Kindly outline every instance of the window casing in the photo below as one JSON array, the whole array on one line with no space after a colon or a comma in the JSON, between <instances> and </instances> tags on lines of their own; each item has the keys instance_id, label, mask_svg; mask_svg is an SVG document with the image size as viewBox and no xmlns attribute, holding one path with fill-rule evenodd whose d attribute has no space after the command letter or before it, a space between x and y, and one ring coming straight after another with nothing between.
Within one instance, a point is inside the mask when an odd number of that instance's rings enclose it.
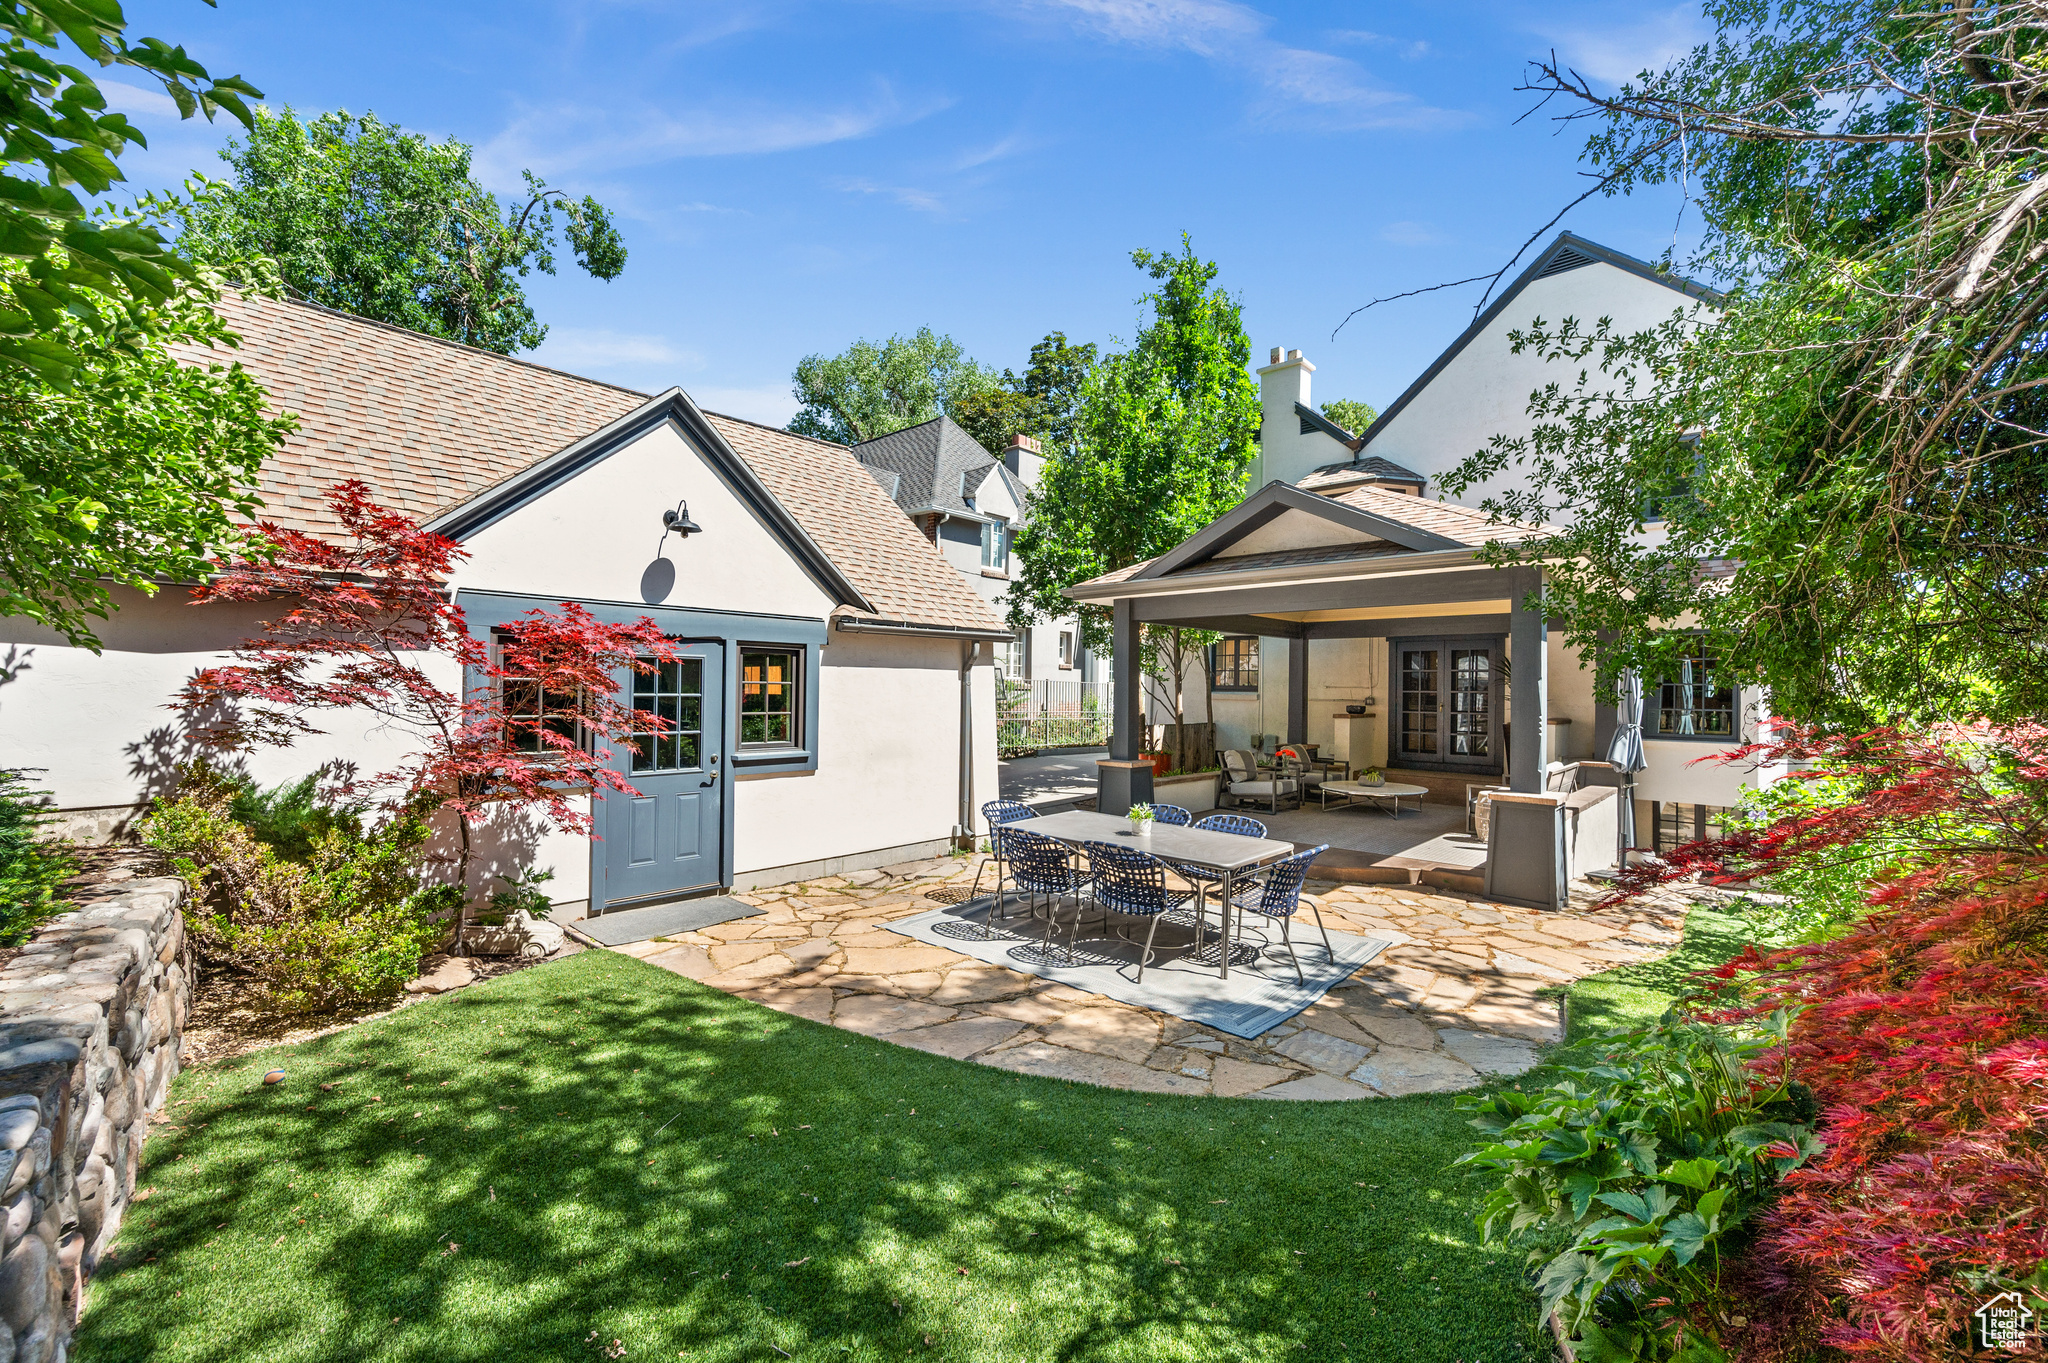
<instances>
[{"instance_id":1,"label":"window casing","mask_svg":"<svg viewBox=\"0 0 2048 1363\"><path fill-rule=\"evenodd\" d=\"M996 518L982 524L981 535L982 567L992 572L1007 573L1009 568L1010 528L1006 520Z\"/></svg>"},{"instance_id":2,"label":"window casing","mask_svg":"<svg viewBox=\"0 0 2048 1363\"><path fill-rule=\"evenodd\" d=\"M795 649L749 648L742 650L740 685L740 748L750 750L800 747L803 710L799 693L804 663L803 652Z\"/></svg>"},{"instance_id":3,"label":"window casing","mask_svg":"<svg viewBox=\"0 0 2048 1363\"><path fill-rule=\"evenodd\" d=\"M1660 853L1671 851L1684 844L1723 836L1727 830L1726 820L1731 810L1723 807L1677 802L1653 801L1653 850Z\"/></svg>"},{"instance_id":4,"label":"window casing","mask_svg":"<svg viewBox=\"0 0 2048 1363\"><path fill-rule=\"evenodd\" d=\"M1716 738L1731 739L1737 736L1738 689L1715 675L1716 661L1701 639L1692 640L1682 658L1677 677L1664 679L1660 687L1656 735L1665 738Z\"/></svg>"},{"instance_id":5,"label":"window casing","mask_svg":"<svg viewBox=\"0 0 2048 1363\"><path fill-rule=\"evenodd\" d=\"M1061 631L1059 635L1059 667L1071 669L1074 665L1074 634L1070 631Z\"/></svg>"},{"instance_id":6,"label":"window casing","mask_svg":"<svg viewBox=\"0 0 2048 1363\"><path fill-rule=\"evenodd\" d=\"M1259 684L1258 638L1250 636L1232 636L1221 639L1211 649L1211 690L1227 692L1257 692Z\"/></svg>"},{"instance_id":7,"label":"window casing","mask_svg":"<svg viewBox=\"0 0 2048 1363\"><path fill-rule=\"evenodd\" d=\"M577 693L558 691L544 687L535 679L509 676L500 680L503 713L509 730L508 741L517 750L532 753L560 752L560 746L543 741L543 732L557 735L576 747L588 750L589 738L581 723L581 707ZM503 650L500 640L499 657L502 666Z\"/></svg>"}]
</instances>

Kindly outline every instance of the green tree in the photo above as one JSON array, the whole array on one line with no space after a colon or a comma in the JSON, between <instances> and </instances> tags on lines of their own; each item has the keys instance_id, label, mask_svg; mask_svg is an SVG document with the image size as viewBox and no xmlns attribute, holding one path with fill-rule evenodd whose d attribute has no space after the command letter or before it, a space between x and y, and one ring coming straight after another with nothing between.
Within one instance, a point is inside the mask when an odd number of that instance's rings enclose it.
<instances>
[{"instance_id":1,"label":"green tree","mask_svg":"<svg viewBox=\"0 0 2048 1363\"><path fill-rule=\"evenodd\" d=\"M1018 627L1077 614L1076 605L1061 594L1065 587L1146 560L1172 547L1241 501L1261 415L1240 302L1214 284L1219 267L1196 256L1185 233L1178 253L1135 250L1131 259L1157 286L1138 301L1152 311L1128 352L1106 354L1087 373L1070 443L1051 451L1026 523L1016 540L1018 577L1007 597L1011 622ZM1107 645L1108 618L1098 609L1080 609L1081 632L1092 649ZM1189 641L1166 642L1166 652L1187 657ZM1173 687L1177 723L1183 719L1178 677Z\"/></svg>"},{"instance_id":2,"label":"green tree","mask_svg":"<svg viewBox=\"0 0 2048 1363\"><path fill-rule=\"evenodd\" d=\"M1097 360L1094 343L1071 345L1063 332L1053 331L1033 346L1023 376L1007 369L995 383L970 385L949 405L948 412L990 452L1000 451L1014 434L1024 434L1039 439L1048 450L1070 448L1087 378Z\"/></svg>"},{"instance_id":3,"label":"green tree","mask_svg":"<svg viewBox=\"0 0 2048 1363\"><path fill-rule=\"evenodd\" d=\"M1349 399L1336 399L1320 404L1320 411L1323 416L1349 432L1355 437L1361 434L1376 420L1378 413L1373 406L1365 402Z\"/></svg>"},{"instance_id":4,"label":"green tree","mask_svg":"<svg viewBox=\"0 0 2048 1363\"><path fill-rule=\"evenodd\" d=\"M576 200L527 172L525 197L503 204L471 174L471 147L453 139L438 143L367 114L328 113L303 123L289 107L279 113L258 107L247 145L232 140L220 156L234 169L231 182L197 177L182 212L181 250L228 267L256 255L274 260L286 286L306 299L363 317L505 354L541 345L548 328L536 319L520 281L532 271L555 274L556 212L563 214L562 234L579 267L600 280L613 280L623 271L627 253L609 212L590 195Z\"/></svg>"},{"instance_id":5,"label":"green tree","mask_svg":"<svg viewBox=\"0 0 2048 1363\"><path fill-rule=\"evenodd\" d=\"M196 281L192 265L167 248L161 234L148 222L108 213L93 219L73 189L99 195L124 179L115 161L129 144L146 145L143 135L118 113L106 113L106 98L83 70L55 59L65 40L100 66L122 66L145 72L170 94L183 118L225 110L246 124L251 120L243 97L262 93L238 77L215 80L181 48L151 37L129 43L125 18L115 0L13 0L0 16L0 227L5 265L0 267L0 368L26 370L59 387L69 383L99 340L125 341L152 331L150 311Z\"/></svg>"},{"instance_id":6,"label":"green tree","mask_svg":"<svg viewBox=\"0 0 2048 1363\"><path fill-rule=\"evenodd\" d=\"M1692 269L1729 285L1718 310L1630 334L1568 317L1517 332L1513 344L1557 360L1561 376L1534 397L1532 434L1493 442L1444 483L1452 491L1505 475L1520 485L1488 502L1500 515L1527 520L1569 510L1571 530L1536 551L1552 565L1549 609L1566 617L1571 641L1619 664L1664 670L1676 621L1698 619L1731 673L1768 684L1778 714L1845 726L1983 712L2010 719L2048 707L2048 293L2048 39L2029 11L2000 6L1904 9L1870 0L1719 0L1706 6L1715 40L1609 94L1554 66L1539 65L1532 85L1597 124L1586 150L1608 192L1682 184L1702 209L1706 239Z\"/></svg>"},{"instance_id":7,"label":"green tree","mask_svg":"<svg viewBox=\"0 0 2048 1363\"><path fill-rule=\"evenodd\" d=\"M217 279L169 248L153 217L105 210L90 216L73 190L99 195L123 180L115 158L144 139L121 115L105 113L105 97L83 70L53 59L66 40L96 64L140 69L161 84L185 117L225 110L246 124L252 119L242 97L261 94L241 78L215 80L181 49L152 38L129 42L118 4L25 0L0 15L0 130L5 134L0 221L6 244L0 263L0 612L48 624L76 645L98 647L89 622L109 614L116 584L154 592L158 580L200 577L214 554L237 539L236 519L253 515L255 474L288 425L264 416L262 390L237 365L205 361L204 347L231 347L235 341L213 310Z\"/></svg>"},{"instance_id":8,"label":"green tree","mask_svg":"<svg viewBox=\"0 0 2048 1363\"><path fill-rule=\"evenodd\" d=\"M787 428L796 433L852 445L947 414L980 436L991 427L990 411L1003 411L1000 377L966 356L958 342L925 326L908 336L893 336L879 343L861 338L834 357L813 353L800 361L793 375L794 393L802 406Z\"/></svg>"}]
</instances>

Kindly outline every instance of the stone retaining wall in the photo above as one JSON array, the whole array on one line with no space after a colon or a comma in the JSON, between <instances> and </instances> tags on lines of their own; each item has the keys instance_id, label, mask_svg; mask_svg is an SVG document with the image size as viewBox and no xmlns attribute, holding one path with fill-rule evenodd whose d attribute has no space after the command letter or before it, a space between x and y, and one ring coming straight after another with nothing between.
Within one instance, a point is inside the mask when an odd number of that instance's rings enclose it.
<instances>
[{"instance_id":1,"label":"stone retaining wall","mask_svg":"<svg viewBox=\"0 0 2048 1363\"><path fill-rule=\"evenodd\" d=\"M130 1203L149 1114L160 1111L179 1068L182 1033L191 1000L192 964L183 921L185 884L174 878L139 878L117 869L72 899L80 906L48 922L0 972L0 1216L0 1363L63 1363L87 1282Z\"/></svg>"}]
</instances>

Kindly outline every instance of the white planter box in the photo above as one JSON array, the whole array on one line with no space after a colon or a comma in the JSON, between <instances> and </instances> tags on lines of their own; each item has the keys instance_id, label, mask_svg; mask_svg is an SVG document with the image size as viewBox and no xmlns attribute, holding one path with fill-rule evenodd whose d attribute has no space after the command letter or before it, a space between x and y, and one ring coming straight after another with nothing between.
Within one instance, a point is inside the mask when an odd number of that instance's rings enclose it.
<instances>
[{"instance_id":1,"label":"white planter box","mask_svg":"<svg viewBox=\"0 0 2048 1363\"><path fill-rule=\"evenodd\" d=\"M1154 777L1152 802L1175 805L1196 814L1217 809L1218 771L1166 777Z\"/></svg>"}]
</instances>

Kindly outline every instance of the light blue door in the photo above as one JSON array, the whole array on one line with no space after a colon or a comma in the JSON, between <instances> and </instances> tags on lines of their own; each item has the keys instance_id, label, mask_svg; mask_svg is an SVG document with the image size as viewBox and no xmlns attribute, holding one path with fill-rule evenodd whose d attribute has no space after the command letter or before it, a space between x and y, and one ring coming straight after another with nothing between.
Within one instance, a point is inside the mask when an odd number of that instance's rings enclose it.
<instances>
[{"instance_id":1,"label":"light blue door","mask_svg":"<svg viewBox=\"0 0 2048 1363\"><path fill-rule=\"evenodd\" d=\"M652 673L634 675L631 691L634 708L658 713L673 726L667 734L635 736L636 753L619 749L621 770L638 794L605 793L599 833L603 841L595 861L603 868L605 908L620 908L718 886L721 881L723 714L723 646L716 642L678 645L681 661L661 663Z\"/></svg>"}]
</instances>

